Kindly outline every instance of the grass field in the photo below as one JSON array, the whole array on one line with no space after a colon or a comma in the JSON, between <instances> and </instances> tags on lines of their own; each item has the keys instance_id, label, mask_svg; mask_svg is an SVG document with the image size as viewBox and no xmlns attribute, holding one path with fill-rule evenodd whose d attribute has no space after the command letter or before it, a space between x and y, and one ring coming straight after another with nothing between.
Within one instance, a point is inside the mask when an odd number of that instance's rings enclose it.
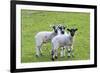
<instances>
[{"instance_id":1,"label":"grass field","mask_svg":"<svg viewBox=\"0 0 100 73\"><path fill-rule=\"evenodd\" d=\"M74 51L75 57L73 58L68 59L66 53L66 56L62 58L60 58L60 50L57 51L59 51L58 56L59 54L58 59L58 61L62 61L75 60L85 60L90 59L90 15L89 13L69 12L57 12L43 11L39 11L25 10L21 10L21 29L22 27L21 36L21 61L22 63L37 62L42 62L51 61L51 55L50 53L51 47L50 43L47 43L46 46L43 46L42 49L43 56L42 56L38 58L35 55L35 40L34 36L37 35L35 34L41 31L52 31L52 28L49 27L50 25L55 24L63 24L69 27L66 28L74 27L73 26L78 28L78 31L76 32L74 45Z\"/></svg>"}]
</instances>

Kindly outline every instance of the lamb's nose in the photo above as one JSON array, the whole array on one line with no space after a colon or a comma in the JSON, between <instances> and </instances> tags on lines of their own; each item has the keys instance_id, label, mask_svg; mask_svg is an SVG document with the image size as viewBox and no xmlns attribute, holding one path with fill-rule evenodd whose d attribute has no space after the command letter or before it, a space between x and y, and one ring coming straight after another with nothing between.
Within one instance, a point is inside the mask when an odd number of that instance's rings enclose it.
<instances>
[{"instance_id":1,"label":"lamb's nose","mask_svg":"<svg viewBox=\"0 0 100 73\"><path fill-rule=\"evenodd\" d=\"M64 31L60 32L63 34L64 34Z\"/></svg>"}]
</instances>

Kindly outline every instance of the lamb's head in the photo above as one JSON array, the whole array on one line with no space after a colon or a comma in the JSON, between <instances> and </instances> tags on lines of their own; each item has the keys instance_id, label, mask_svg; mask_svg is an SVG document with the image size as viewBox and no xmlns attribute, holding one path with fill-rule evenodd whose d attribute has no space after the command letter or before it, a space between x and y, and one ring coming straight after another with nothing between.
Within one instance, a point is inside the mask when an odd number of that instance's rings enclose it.
<instances>
[{"instance_id":1,"label":"lamb's head","mask_svg":"<svg viewBox=\"0 0 100 73\"><path fill-rule=\"evenodd\" d=\"M74 33L79 29L75 28L70 28L72 29L67 29L70 33L72 37L76 34Z\"/></svg>"},{"instance_id":2,"label":"lamb's head","mask_svg":"<svg viewBox=\"0 0 100 73\"><path fill-rule=\"evenodd\" d=\"M58 31L58 26L52 26L53 29L56 34Z\"/></svg>"},{"instance_id":3,"label":"lamb's head","mask_svg":"<svg viewBox=\"0 0 100 73\"><path fill-rule=\"evenodd\" d=\"M59 25L61 26L58 26L59 29L62 35L63 34L65 33L65 26Z\"/></svg>"}]
</instances>

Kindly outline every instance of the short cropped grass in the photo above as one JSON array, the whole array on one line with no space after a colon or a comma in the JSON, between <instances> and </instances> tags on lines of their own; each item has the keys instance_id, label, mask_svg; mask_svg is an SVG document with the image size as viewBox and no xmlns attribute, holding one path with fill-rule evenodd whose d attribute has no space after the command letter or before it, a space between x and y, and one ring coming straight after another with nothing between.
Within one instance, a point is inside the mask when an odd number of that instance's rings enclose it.
<instances>
[{"instance_id":1,"label":"short cropped grass","mask_svg":"<svg viewBox=\"0 0 100 73\"><path fill-rule=\"evenodd\" d=\"M39 57L36 57L35 50L35 38L34 38L36 34L37 33L41 31L50 31L54 30L50 27L50 25L57 24L64 24L64 25L68 27L66 28L77 27L78 29L78 30L75 35L74 44L74 53L75 57L68 59L67 57L67 53L66 52L66 56L62 58L60 58L60 49L59 47L58 53L58 57L57 61L66 61L73 60L71 61L76 60L86 60L90 59L90 15L89 13L75 12L63 12L43 11L27 10L21 10L21 29L22 27L21 32L21 61L22 63L39 62L44 62L51 61L51 53L50 55L51 47L52 47L50 43L50 42L45 45L42 46L42 52L43 56Z\"/></svg>"}]
</instances>

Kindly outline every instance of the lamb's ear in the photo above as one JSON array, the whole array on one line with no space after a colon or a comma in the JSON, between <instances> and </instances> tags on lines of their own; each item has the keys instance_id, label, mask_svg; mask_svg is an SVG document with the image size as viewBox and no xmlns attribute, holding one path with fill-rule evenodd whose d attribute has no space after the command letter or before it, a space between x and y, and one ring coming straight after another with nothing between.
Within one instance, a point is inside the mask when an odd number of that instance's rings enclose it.
<instances>
[{"instance_id":1,"label":"lamb's ear","mask_svg":"<svg viewBox=\"0 0 100 73\"><path fill-rule=\"evenodd\" d=\"M55 29L55 26L52 26L53 29Z\"/></svg>"},{"instance_id":2,"label":"lamb's ear","mask_svg":"<svg viewBox=\"0 0 100 73\"><path fill-rule=\"evenodd\" d=\"M66 29L69 31L70 31L70 29Z\"/></svg>"},{"instance_id":3,"label":"lamb's ear","mask_svg":"<svg viewBox=\"0 0 100 73\"><path fill-rule=\"evenodd\" d=\"M67 28L67 26L63 26L66 28Z\"/></svg>"},{"instance_id":4,"label":"lamb's ear","mask_svg":"<svg viewBox=\"0 0 100 73\"><path fill-rule=\"evenodd\" d=\"M66 29L66 26L63 26L64 29Z\"/></svg>"},{"instance_id":5,"label":"lamb's ear","mask_svg":"<svg viewBox=\"0 0 100 73\"><path fill-rule=\"evenodd\" d=\"M79 30L77 29L76 27L75 31Z\"/></svg>"}]
</instances>

